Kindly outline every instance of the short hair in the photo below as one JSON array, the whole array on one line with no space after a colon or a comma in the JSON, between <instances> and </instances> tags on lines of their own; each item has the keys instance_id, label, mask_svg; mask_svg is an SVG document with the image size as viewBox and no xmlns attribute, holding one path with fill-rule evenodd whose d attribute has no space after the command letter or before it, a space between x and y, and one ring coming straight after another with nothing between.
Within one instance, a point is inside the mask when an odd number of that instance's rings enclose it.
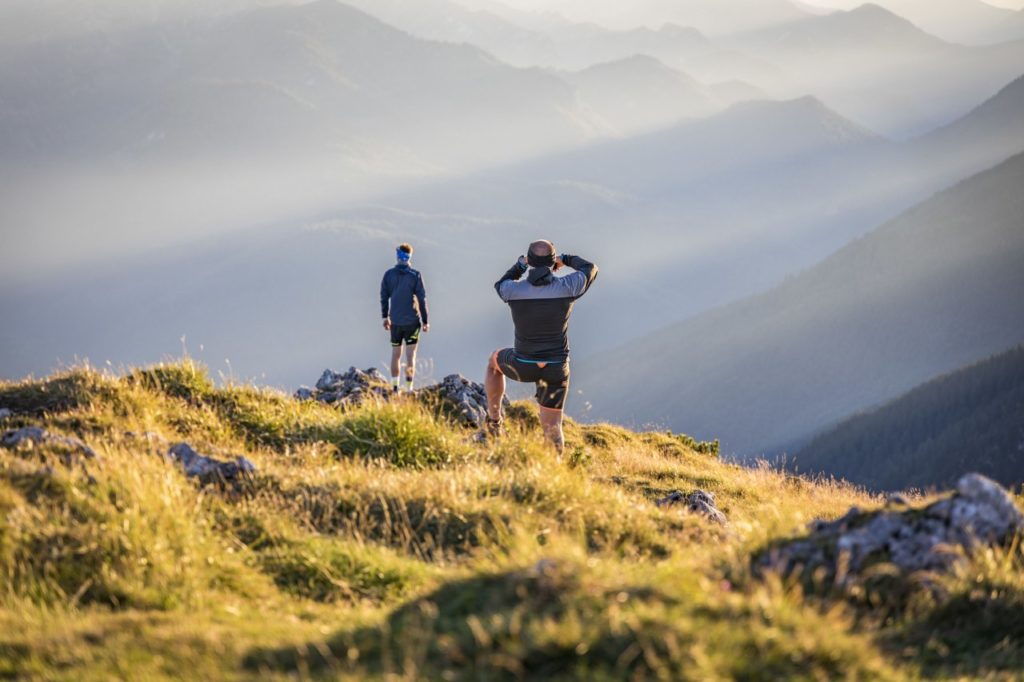
<instances>
[{"instance_id":1,"label":"short hair","mask_svg":"<svg viewBox=\"0 0 1024 682\"><path fill-rule=\"evenodd\" d=\"M406 242L402 242L397 248L398 250L411 255L414 250L412 246Z\"/></svg>"},{"instance_id":2,"label":"short hair","mask_svg":"<svg viewBox=\"0 0 1024 682\"><path fill-rule=\"evenodd\" d=\"M554 255L555 251L553 243L547 240L538 240L531 243L529 247L529 253L539 257Z\"/></svg>"}]
</instances>

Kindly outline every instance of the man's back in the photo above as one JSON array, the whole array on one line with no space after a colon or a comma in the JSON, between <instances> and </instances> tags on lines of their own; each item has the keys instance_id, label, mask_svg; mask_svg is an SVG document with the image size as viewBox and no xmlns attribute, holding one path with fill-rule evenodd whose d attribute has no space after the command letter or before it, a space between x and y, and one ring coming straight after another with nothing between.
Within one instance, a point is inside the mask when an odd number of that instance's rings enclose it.
<instances>
[{"instance_id":1,"label":"man's back","mask_svg":"<svg viewBox=\"0 0 1024 682\"><path fill-rule=\"evenodd\" d=\"M405 264L398 264L385 272L381 285L381 302L383 317L389 317L393 325L415 325L428 322L425 289L422 276L418 271Z\"/></svg>"},{"instance_id":2,"label":"man's back","mask_svg":"<svg viewBox=\"0 0 1024 682\"><path fill-rule=\"evenodd\" d=\"M577 256L563 256L563 262L577 271L564 277L557 277L545 268L534 268L526 279L520 279L526 271L526 267L517 263L495 285L498 295L510 305L515 328L515 350L517 355L525 359L541 361L562 361L569 357L568 326L574 302L587 292L597 275L597 266Z\"/></svg>"}]
</instances>

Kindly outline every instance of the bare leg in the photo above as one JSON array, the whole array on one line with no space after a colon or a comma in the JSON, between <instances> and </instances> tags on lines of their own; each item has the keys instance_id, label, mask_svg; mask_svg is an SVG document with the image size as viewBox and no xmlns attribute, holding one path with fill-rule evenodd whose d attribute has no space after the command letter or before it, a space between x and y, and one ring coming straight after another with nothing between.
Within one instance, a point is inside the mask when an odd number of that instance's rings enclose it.
<instances>
[{"instance_id":1,"label":"bare leg","mask_svg":"<svg viewBox=\"0 0 1024 682\"><path fill-rule=\"evenodd\" d=\"M396 347L392 346L391 367L391 375L392 379L398 378L400 373L400 365L402 350L401 346Z\"/></svg>"},{"instance_id":2,"label":"bare leg","mask_svg":"<svg viewBox=\"0 0 1024 682\"><path fill-rule=\"evenodd\" d=\"M417 344L406 345L406 364L405 375L407 383L411 383L415 375L416 367L416 360Z\"/></svg>"},{"instance_id":3,"label":"bare leg","mask_svg":"<svg viewBox=\"0 0 1024 682\"><path fill-rule=\"evenodd\" d=\"M501 408L506 386L505 378L500 369L497 361L498 351L495 351L489 359L485 374L485 391L487 396L488 406L488 415L492 421L500 421L502 417Z\"/></svg>"},{"instance_id":4,"label":"bare leg","mask_svg":"<svg viewBox=\"0 0 1024 682\"><path fill-rule=\"evenodd\" d=\"M560 455L564 450L564 438L562 426L563 420L563 411L560 409L551 408L540 406L540 421L546 438L554 444Z\"/></svg>"}]
</instances>

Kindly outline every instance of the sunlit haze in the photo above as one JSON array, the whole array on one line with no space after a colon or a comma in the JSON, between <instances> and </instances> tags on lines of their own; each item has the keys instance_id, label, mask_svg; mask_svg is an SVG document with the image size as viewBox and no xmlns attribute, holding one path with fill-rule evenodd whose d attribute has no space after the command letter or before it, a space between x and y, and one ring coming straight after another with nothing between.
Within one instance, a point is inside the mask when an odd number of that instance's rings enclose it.
<instances>
[{"instance_id":1,"label":"sunlit haze","mask_svg":"<svg viewBox=\"0 0 1024 682\"><path fill-rule=\"evenodd\" d=\"M676 323L731 328L726 311L781 284L797 287L807 271L937 194L1024 151L1024 15L972 0L796 3L785 0L604 1L562 0L137 1L9 0L0 6L0 223L5 248L0 311L10 321L0 332L0 376L14 378L82 359L119 368L189 352L218 371L292 389L325 367L386 366L389 350L379 330L377 287L399 241L413 242L436 320L420 354L425 378L456 372L478 378L487 353L510 339L508 315L491 284L540 235L601 265L601 279L573 320L572 349L580 368L608 353L633 355ZM1000 321L998 333L947 340L911 366L896 352L889 361L901 366L835 396L779 401L793 416L765 441L747 438L756 420L724 434L725 413L687 412L680 407L635 415L614 386L581 373L573 413L690 429L743 451L785 443L855 409L1002 348L1019 331L1017 310L979 306ZM661 373L675 385L717 381L723 405L736 402L744 388L713 373L749 359L750 348L715 343L722 354L685 356ZM967 261L945 262L956 241L935 238L905 252L953 272ZM1021 234L994 229L985 243L1012 253ZM832 301L844 288L834 283L799 292ZM918 329L935 329L938 321L922 318ZM777 376L758 385L777 391Z\"/></svg>"}]
</instances>

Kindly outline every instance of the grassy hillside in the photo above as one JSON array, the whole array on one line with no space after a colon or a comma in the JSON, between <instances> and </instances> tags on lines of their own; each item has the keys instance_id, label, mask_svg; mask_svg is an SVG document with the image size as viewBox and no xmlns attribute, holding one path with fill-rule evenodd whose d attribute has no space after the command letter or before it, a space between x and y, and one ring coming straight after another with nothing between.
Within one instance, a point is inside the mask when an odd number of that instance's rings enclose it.
<instances>
[{"instance_id":1,"label":"grassy hillside","mask_svg":"<svg viewBox=\"0 0 1024 682\"><path fill-rule=\"evenodd\" d=\"M1024 206L1024 154L1019 154L999 165L961 182L922 203L771 290L668 327L608 353L578 363L577 383L593 406L593 417L691 430L698 436L721 438L723 452L743 455L789 448L856 411L893 398L930 379L1006 349L1024 340L1024 305L1019 292L1024 291Z\"/></svg>"},{"instance_id":2,"label":"grassy hillside","mask_svg":"<svg viewBox=\"0 0 1024 682\"><path fill-rule=\"evenodd\" d=\"M510 436L495 445L479 445L434 407L414 398L341 410L249 386L214 387L202 369L185 361L111 376L80 368L41 380L0 384L3 430L32 425L81 439L96 451L92 460L59 443L0 450L0 677L24 679L224 679L318 677L357 679L883 679L1010 673L1024 665L1024 575L1019 551L984 553L961 573L932 579L933 592L834 594L751 572L751 557L778 538L801 533L811 518L836 518L852 505L876 508L882 501L844 485L727 464L686 436L633 432L607 425L569 425L565 460L542 446L534 407L516 403L510 411ZM243 454L257 466L257 474L237 482L200 486L164 457L169 443L183 440L220 460ZM672 490L713 492L728 524L652 503Z\"/></svg>"},{"instance_id":3,"label":"grassy hillside","mask_svg":"<svg viewBox=\"0 0 1024 682\"><path fill-rule=\"evenodd\" d=\"M851 417L817 437L792 458L792 464L802 471L820 471L876 489L899 489L908 487L949 486L963 473L975 470L1007 485L1024 483L1024 346L1018 346L1006 352L926 383L882 406Z\"/></svg>"}]
</instances>

